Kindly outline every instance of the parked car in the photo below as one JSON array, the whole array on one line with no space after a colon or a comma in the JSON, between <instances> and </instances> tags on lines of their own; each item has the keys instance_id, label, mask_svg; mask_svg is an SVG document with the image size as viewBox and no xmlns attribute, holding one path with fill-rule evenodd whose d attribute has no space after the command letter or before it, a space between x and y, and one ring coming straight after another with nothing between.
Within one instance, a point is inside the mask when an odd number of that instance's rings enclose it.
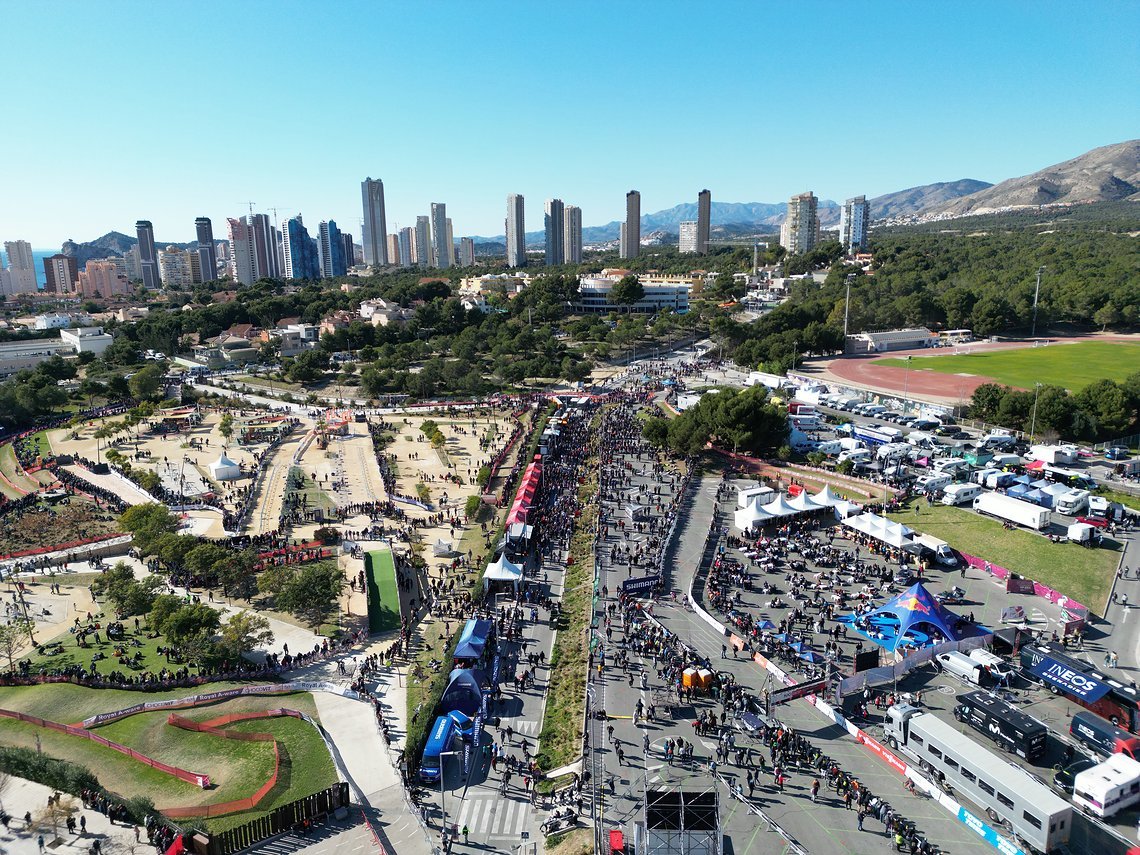
<instances>
[{"instance_id":1,"label":"parked car","mask_svg":"<svg viewBox=\"0 0 1140 855\"><path fill-rule=\"evenodd\" d=\"M1099 529L1106 529L1110 523L1106 518L1087 516L1079 516L1075 519L1078 523L1082 523L1093 526Z\"/></svg>"},{"instance_id":2,"label":"parked car","mask_svg":"<svg viewBox=\"0 0 1140 855\"><path fill-rule=\"evenodd\" d=\"M1087 758L1081 758L1071 763L1065 767L1056 769L1053 776L1052 784L1054 788L1065 794L1072 794L1075 778L1077 774L1098 765L1098 761Z\"/></svg>"},{"instance_id":3,"label":"parked car","mask_svg":"<svg viewBox=\"0 0 1140 855\"><path fill-rule=\"evenodd\" d=\"M1114 446L1105 450L1104 456L1108 459L1113 460L1119 460L1126 459L1130 456L1130 452L1128 448L1119 446Z\"/></svg>"}]
</instances>

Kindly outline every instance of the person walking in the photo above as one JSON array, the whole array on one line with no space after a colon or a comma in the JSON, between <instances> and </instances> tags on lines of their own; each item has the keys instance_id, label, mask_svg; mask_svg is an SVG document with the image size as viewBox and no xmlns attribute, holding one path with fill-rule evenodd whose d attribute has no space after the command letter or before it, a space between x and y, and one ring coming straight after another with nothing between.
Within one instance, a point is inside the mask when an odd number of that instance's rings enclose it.
<instances>
[{"instance_id":1,"label":"person walking","mask_svg":"<svg viewBox=\"0 0 1140 855\"><path fill-rule=\"evenodd\" d=\"M857 815L857 827L860 832L864 831L863 826L865 811L861 808Z\"/></svg>"},{"instance_id":2,"label":"person walking","mask_svg":"<svg viewBox=\"0 0 1140 855\"><path fill-rule=\"evenodd\" d=\"M811 799L813 803L816 802L819 789L820 789L820 782L817 777L816 779L813 779L811 786Z\"/></svg>"},{"instance_id":3,"label":"person walking","mask_svg":"<svg viewBox=\"0 0 1140 855\"><path fill-rule=\"evenodd\" d=\"M468 843L469 829L466 823L463 827L461 832L464 840L465 845Z\"/></svg>"}]
</instances>

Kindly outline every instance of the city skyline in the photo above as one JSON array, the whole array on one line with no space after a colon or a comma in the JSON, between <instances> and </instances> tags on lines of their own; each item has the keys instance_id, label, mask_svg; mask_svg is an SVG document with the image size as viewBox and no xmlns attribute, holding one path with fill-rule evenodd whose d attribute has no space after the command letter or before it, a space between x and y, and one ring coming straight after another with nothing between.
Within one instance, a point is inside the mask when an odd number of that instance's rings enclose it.
<instances>
[{"instance_id":1,"label":"city skyline","mask_svg":"<svg viewBox=\"0 0 1140 855\"><path fill-rule=\"evenodd\" d=\"M256 210L302 211L314 221L334 220L360 239L360 181L368 174L385 178L388 231L412 225L434 199L446 199L458 236L501 235L504 195L574 198L588 226L621 220L623 190L638 186L647 212L692 199L692 187L708 187L718 200L775 202L812 186L822 199L867 198L926 183L964 178L1000 181L1135 135L1140 122L1140 98L1127 97L1120 87L1135 91L1137 47L1113 37L1140 24L1140 6L1128 3L1111 16L1073 14L1073 4L1040 3L1031 14L1017 5L955 4L952 8L872 2L860 7L861 39L853 44L838 4L819 2L757 10L744 2L715 4L694 19L688 5L667 2L618 20L599 2L546 9L535 17L515 3L482 3L476 16L460 3L438 2L395 17L382 5L345 3L335 16L305 14L310 4L285 3L298 14L280 14L266 3L227 5L206 1L189 17L179 4L149 7L147 16L116 16L83 4L19 4L6 9L6 24L13 33L52 34L53 61L41 63L37 38L11 39L0 62L29 104L114 103L113 83L129 79L140 105L200 100L203 92L225 93L233 85L229 68L201 64L201 45L272 74L287 55L294 88L261 90L257 99L212 99L210 124L237 129L254 144L234 146L226 134L177 133L166 123L145 121L142 106L129 134L120 133L118 110L92 111L82 143L69 135L9 134L5 140L5 204L0 207L0 241L26 239L36 248L56 248L67 238L83 242L147 218L162 242L192 242L194 218L205 215L217 224ZM455 99L450 120L478 132L467 136L421 133L392 123L393 116L414 114L419 92L448 87L477 94L498 92L519 66L532 70L518 79L515 99L589 103L589 121L568 124L560 117L540 118L525 137L503 137L512 116L504 109L486 110L483 97ZM847 135L844 111L818 110L806 93L826 91L848 68L853 54L862 55L859 89L876 97L876 134ZM327 143L336 154L311 170L297 170L311 142L275 132L293 104L320 97L330 116L344 116ZM716 157L695 156L682 127L687 104L700 104L706 139L716 139ZM604 71L581 62L581 49L601 33L624 48ZM765 109L748 113L758 80L745 60L760 38L766 43ZM498 39L509 31L513 49L470 68L469 46ZM611 146L615 128L625 128L639 146L638 159L598 157ZM671 57L714 42L694 73L676 77ZM375 115L361 108L363 94L394 82L390 109ZM808 133L771 133L774 119L798 112L812 115ZM624 75L646 84L644 97L632 101L611 81ZM432 64L423 64L415 33L439 34ZM1061 56L1097 55L1097 63L1060 63L1039 45L1055 43ZM131 51L90 52L88 45L129 40ZM792 62L806 50L793 33L811 31L810 62ZM831 157L835 136L845 136L844 158ZM373 51L372 38L384 31L385 51ZM302 29L288 24L299 14L308 22ZM553 72L574 64L574 76Z\"/></svg>"}]
</instances>

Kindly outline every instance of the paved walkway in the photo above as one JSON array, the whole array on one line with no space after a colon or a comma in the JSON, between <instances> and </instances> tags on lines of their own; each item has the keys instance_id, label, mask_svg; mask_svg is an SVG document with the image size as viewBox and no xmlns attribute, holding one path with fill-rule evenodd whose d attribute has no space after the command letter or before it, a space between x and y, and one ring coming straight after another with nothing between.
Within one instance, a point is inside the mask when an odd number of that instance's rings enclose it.
<instances>
[{"instance_id":1,"label":"paved walkway","mask_svg":"<svg viewBox=\"0 0 1140 855\"><path fill-rule=\"evenodd\" d=\"M118 496L129 505L145 504L157 501L152 496L128 480L112 472L105 474L98 474L80 465L75 464L62 467L82 480L111 492Z\"/></svg>"},{"instance_id":2,"label":"paved walkway","mask_svg":"<svg viewBox=\"0 0 1140 855\"><path fill-rule=\"evenodd\" d=\"M0 828L0 851L17 855L37 855L41 850L37 840L42 834L48 851L60 855L85 855L94 841L99 840L102 850L107 853L152 851L148 845L145 829L139 829L141 843L136 843L134 825L113 824L100 812L84 808L78 798L66 795L60 801L65 810L57 813L59 844L52 846L55 837L50 816L47 812L47 799L53 792L50 788L21 778L11 777L0 798L4 809L13 817L7 830ZM81 817L86 819L86 833L68 833L65 824L68 812L74 817L78 826ZM23 818L30 811L33 823L28 827Z\"/></svg>"}]
</instances>

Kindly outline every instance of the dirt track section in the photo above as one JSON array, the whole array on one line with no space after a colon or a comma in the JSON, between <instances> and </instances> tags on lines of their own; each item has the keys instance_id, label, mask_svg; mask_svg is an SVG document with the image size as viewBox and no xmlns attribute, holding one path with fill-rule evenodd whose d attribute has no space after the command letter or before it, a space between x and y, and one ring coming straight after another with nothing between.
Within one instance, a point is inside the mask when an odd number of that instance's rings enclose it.
<instances>
[{"instance_id":1,"label":"dirt track section","mask_svg":"<svg viewBox=\"0 0 1140 855\"><path fill-rule=\"evenodd\" d=\"M275 449L263 472L256 490L255 507L250 516L248 532L254 535L276 530L279 525L287 484L287 479L292 463L293 456L307 435L307 431L295 431L290 437Z\"/></svg>"}]
</instances>

